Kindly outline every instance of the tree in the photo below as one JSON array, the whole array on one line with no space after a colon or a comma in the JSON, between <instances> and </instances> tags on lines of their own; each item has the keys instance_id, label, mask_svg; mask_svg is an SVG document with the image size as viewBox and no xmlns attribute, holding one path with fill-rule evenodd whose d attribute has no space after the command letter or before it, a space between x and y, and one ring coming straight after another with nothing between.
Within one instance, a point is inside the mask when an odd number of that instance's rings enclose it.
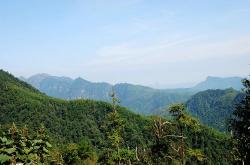
<instances>
[{"instance_id":1,"label":"tree","mask_svg":"<svg viewBox=\"0 0 250 165\"><path fill-rule=\"evenodd\" d=\"M184 104L174 104L169 107L169 112L170 112L177 122L180 130L180 136L179 138L181 139L180 150L178 150L180 154L181 159L181 163L184 164L185 164L185 159L184 161L185 153L185 148L184 148L185 146L184 137L185 139L184 134L184 126L181 121L184 117L184 112L185 108Z\"/></svg>"},{"instance_id":2,"label":"tree","mask_svg":"<svg viewBox=\"0 0 250 165\"><path fill-rule=\"evenodd\" d=\"M199 131L200 127L199 126L199 122L194 118L190 116L185 112L186 110L186 109L185 105L181 103L182 104L174 104L169 107L169 111L172 115L177 124L178 130L179 128L180 135L170 135L168 136L180 139L180 145L178 146L172 146L172 147L179 155L181 159L181 164L185 164L185 140L186 138L184 134L184 129L186 129L188 127L195 131ZM198 159L196 160L202 161L205 157L203 153L199 150L195 150L188 148L187 148L188 154L190 156L195 157Z\"/></svg>"},{"instance_id":3,"label":"tree","mask_svg":"<svg viewBox=\"0 0 250 165\"><path fill-rule=\"evenodd\" d=\"M68 164L73 164L71 165L78 164L84 164L82 165L89 164L96 164L97 158L96 154L94 151L93 147L90 142L86 139L82 139L79 144L73 143L68 144L64 149L63 154L63 158L65 163Z\"/></svg>"},{"instance_id":4,"label":"tree","mask_svg":"<svg viewBox=\"0 0 250 165\"><path fill-rule=\"evenodd\" d=\"M248 164L250 163L249 159L250 161L250 80L248 79L244 79L242 82L244 86L243 92L245 95L243 99L240 103L236 105L235 112L234 110L233 115L230 126L232 130L233 136L236 140L237 142L237 146L239 154L239 156L242 162L242 164Z\"/></svg>"},{"instance_id":5,"label":"tree","mask_svg":"<svg viewBox=\"0 0 250 165\"><path fill-rule=\"evenodd\" d=\"M49 150L52 146L49 142L49 138L46 132L44 125L41 125L38 131L37 130L37 135L36 135L34 140L33 143L33 149L36 154L39 158L39 161L42 163L44 163L49 155Z\"/></svg>"},{"instance_id":6,"label":"tree","mask_svg":"<svg viewBox=\"0 0 250 165\"><path fill-rule=\"evenodd\" d=\"M172 130L171 129L171 123L163 118L158 116L153 116L155 117L152 117L153 122L152 125L152 131L153 135L155 138L155 142L151 147L151 153L153 161L159 163L163 162L167 162L172 160L172 158L169 154L169 141L168 137Z\"/></svg>"},{"instance_id":7,"label":"tree","mask_svg":"<svg viewBox=\"0 0 250 165\"><path fill-rule=\"evenodd\" d=\"M115 94L114 90L113 90L110 95L110 96L112 100L112 107L111 112L108 113L107 118L106 128L107 130L107 136L111 144L115 149L116 151L111 153L111 157L109 157L109 163L116 162L117 162L119 165L121 161L120 148L121 144L123 140L122 135L122 131L124 127L124 125L123 121L120 117L118 112L117 111L117 105L119 101Z\"/></svg>"}]
</instances>

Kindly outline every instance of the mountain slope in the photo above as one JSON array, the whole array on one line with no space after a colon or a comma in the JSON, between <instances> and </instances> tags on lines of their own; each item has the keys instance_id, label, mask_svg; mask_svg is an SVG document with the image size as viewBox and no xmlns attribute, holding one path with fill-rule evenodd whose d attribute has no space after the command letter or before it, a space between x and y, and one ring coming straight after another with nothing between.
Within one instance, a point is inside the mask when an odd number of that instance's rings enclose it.
<instances>
[{"instance_id":1,"label":"mountain slope","mask_svg":"<svg viewBox=\"0 0 250 165\"><path fill-rule=\"evenodd\" d=\"M169 105L174 103L185 102L194 94L200 91L210 89L225 89L231 87L235 89L239 89L242 87L241 82L241 78L239 77L222 78L216 77L209 77L204 81L198 84L194 88L166 89L155 89L148 87L143 86L124 83L113 85L106 83L96 83L85 80L81 78L78 78L74 80L66 77L61 77L51 76L47 74L38 74L26 79L26 81L41 91L45 93L50 96L66 99L77 99L81 98L99 100L106 101L110 101L109 97L109 93L114 89L117 95L120 100L120 104L129 108L134 112L148 115L161 113L161 110L166 108Z\"/></svg>"},{"instance_id":2,"label":"mountain slope","mask_svg":"<svg viewBox=\"0 0 250 165\"><path fill-rule=\"evenodd\" d=\"M71 99L82 98L86 98L98 100L108 101L109 99L109 93L110 93L112 89L112 85L111 85L107 83L93 83L88 81L81 78L76 78L72 83L69 89L69 91L67 97L67 98Z\"/></svg>"},{"instance_id":3,"label":"mountain slope","mask_svg":"<svg viewBox=\"0 0 250 165\"><path fill-rule=\"evenodd\" d=\"M200 119L201 122L206 125L213 127L222 131L226 131L227 121L231 116L232 113L234 109L234 106L240 96L240 92L237 91L231 88L232 89L220 90L208 90L200 92L196 94L189 99L186 104L188 109L190 113Z\"/></svg>"},{"instance_id":4,"label":"mountain slope","mask_svg":"<svg viewBox=\"0 0 250 165\"><path fill-rule=\"evenodd\" d=\"M101 142L107 140L105 137L105 132L101 126L105 120L106 114L111 111L112 107L110 104L101 101L85 100L66 101L49 97L27 84L15 78L11 75L1 70L0 71L0 125L10 125L13 121L19 126L27 125L32 131L39 127L42 122L48 130L50 136L57 142L78 142L82 139L87 138L94 144L99 144L100 148L102 146ZM125 141L133 146L137 143L144 146L147 142L147 138L144 138L149 134L145 131L145 127L150 123L149 120L133 113L122 107L118 107L118 111L125 123L130 123L125 125L126 132L124 133ZM136 137L134 134L136 131Z\"/></svg>"},{"instance_id":5,"label":"mountain slope","mask_svg":"<svg viewBox=\"0 0 250 165\"><path fill-rule=\"evenodd\" d=\"M113 88L117 94L117 95L120 100L120 104L129 108L133 111L142 114L151 114L158 113L158 110L164 108L169 105L174 103L187 101L194 92L182 89L178 90L165 90L155 89L143 86L124 83L113 85L106 83L96 83L92 82L79 78L73 80L69 78L52 76L45 74L39 74L26 79L26 81L36 88L50 96L66 99L75 99L82 98L99 100L106 101L110 101L109 95Z\"/></svg>"}]
</instances>

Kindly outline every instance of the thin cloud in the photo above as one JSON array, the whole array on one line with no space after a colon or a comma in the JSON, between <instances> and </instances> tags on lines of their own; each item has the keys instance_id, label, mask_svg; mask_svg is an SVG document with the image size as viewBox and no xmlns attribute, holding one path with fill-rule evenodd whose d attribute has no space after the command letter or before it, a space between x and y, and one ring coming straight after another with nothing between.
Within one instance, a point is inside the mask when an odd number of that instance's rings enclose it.
<instances>
[{"instance_id":1,"label":"thin cloud","mask_svg":"<svg viewBox=\"0 0 250 165\"><path fill-rule=\"evenodd\" d=\"M193 37L179 40L171 42L161 41L163 42L153 44L149 46L140 46L132 45L128 43L106 47L100 48L97 52L96 58L88 62L87 66L92 67L105 66L110 65L115 66L119 66L144 65L156 65L164 63L175 62L204 60L214 58L221 57L225 57L229 58L232 56L239 56L243 55L250 54L250 37L241 37L233 39L214 42L215 41L205 42L199 43L198 35L197 37Z\"/></svg>"}]
</instances>

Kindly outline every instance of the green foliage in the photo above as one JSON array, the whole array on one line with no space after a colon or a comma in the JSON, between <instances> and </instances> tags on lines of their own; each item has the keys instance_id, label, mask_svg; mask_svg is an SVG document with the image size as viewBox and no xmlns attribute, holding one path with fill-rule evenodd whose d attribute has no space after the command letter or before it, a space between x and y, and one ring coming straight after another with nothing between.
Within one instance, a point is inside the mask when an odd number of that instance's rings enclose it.
<instances>
[{"instance_id":1,"label":"green foliage","mask_svg":"<svg viewBox=\"0 0 250 165\"><path fill-rule=\"evenodd\" d=\"M233 111L233 116L231 122L231 127L233 134L234 139L235 137L236 142L236 146L238 150L237 150L236 154L239 154L239 158L246 164L249 164L250 162L250 119L250 80L246 79L245 79L242 81L244 86L245 87L243 91L245 95L243 99L236 107L234 113Z\"/></svg>"},{"instance_id":2,"label":"green foliage","mask_svg":"<svg viewBox=\"0 0 250 165\"><path fill-rule=\"evenodd\" d=\"M31 131L36 131L42 122L47 129L48 134L52 139L53 143L59 144L68 143L77 143L86 137L98 151L100 148L107 147L107 143L108 139L105 130L101 128L106 117L112 108L111 104L100 101L84 100L80 100L68 101L51 98L37 91L29 85L21 85L26 84L16 79L12 76L0 70L0 123L4 126L8 125L14 122L19 126L27 125ZM148 139L149 133L144 133L145 127L148 123L148 119L132 113L125 108L117 106L117 113L123 121L127 123L123 130L123 140L130 146L141 145L145 145L151 141Z\"/></svg>"},{"instance_id":3,"label":"green foliage","mask_svg":"<svg viewBox=\"0 0 250 165\"><path fill-rule=\"evenodd\" d=\"M0 162L13 161L45 161L49 160L51 164L91 164L107 162L106 160L111 160L110 164L117 162L128 164L143 164L178 163L180 158L176 152L171 148L178 146L179 141L173 138L164 136L171 134L179 135L180 132L177 126L178 122L161 119L157 124L166 122L171 124L160 128L164 129L162 138L156 138L155 133L152 128L155 123L154 118L147 117L135 114L122 107L115 105L115 112L114 105L100 101L86 100L82 100L66 101L49 97L39 92L30 86L18 80L5 72L0 71L0 117L1 131L10 126L14 121L18 127L24 127L23 131L17 130L14 125L10 132L1 135L1 149ZM214 162L221 164L231 164L231 146L226 135L218 132L206 127L201 126L192 118L185 118L179 117L180 121L185 125L183 132L186 137L185 142L185 148L191 148L204 154L206 158L201 163L194 155L190 157L186 157L187 164L214 164ZM52 150L47 142L48 138L43 135L47 132L51 140ZM43 128L39 129L42 122L46 128L46 132ZM36 135L29 135L25 124L29 128L29 132ZM18 148L13 148L14 142ZM119 146L119 153L113 150L117 151L117 146ZM192 126L197 124L198 129ZM112 147L111 143L115 144Z\"/></svg>"},{"instance_id":4,"label":"green foliage","mask_svg":"<svg viewBox=\"0 0 250 165\"><path fill-rule=\"evenodd\" d=\"M160 117L154 117L152 118L154 122L152 126L152 131L155 140L153 145L151 147L151 151L153 158L154 162L160 162L164 161L164 162L168 161L168 157L170 148L170 140L168 137L168 135L172 134L173 130L173 128L172 123Z\"/></svg>"},{"instance_id":5,"label":"green foliage","mask_svg":"<svg viewBox=\"0 0 250 165\"><path fill-rule=\"evenodd\" d=\"M177 104L169 107L169 111L174 114L174 118L177 129L175 129L174 135L178 136L171 136L177 140L172 141L172 148L175 152L177 154L172 156L182 164L212 164L218 161L222 164L232 164L232 154L229 152L232 148L231 143L228 138L224 135L213 130L207 128L199 124L198 120L192 117L185 112L187 110L183 104ZM222 144L223 148L217 147Z\"/></svg>"},{"instance_id":6,"label":"green foliage","mask_svg":"<svg viewBox=\"0 0 250 165\"><path fill-rule=\"evenodd\" d=\"M198 120L195 118L191 116L186 112L186 108L184 104L174 104L169 107L169 112L174 118L174 120L178 122L178 126L181 127L191 127L195 130L199 130L199 125L200 125Z\"/></svg>"},{"instance_id":7,"label":"green foliage","mask_svg":"<svg viewBox=\"0 0 250 165\"><path fill-rule=\"evenodd\" d=\"M187 101L186 105L187 105L188 112L199 119L201 123L217 129L221 131L226 131L227 129L227 124L233 112L234 106L238 101L237 99L240 95L240 93L239 92L232 89L227 89L225 90L209 90L201 92L198 93L191 97L191 99Z\"/></svg>"},{"instance_id":8,"label":"green foliage","mask_svg":"<svg viewBox=\"0 0 250 165\"><path fill-rule=\"evenodd\" d=\"M179 119L179 118L184 112L185 108L184 104L174 104L170 106L169 109L169 113L175 117L175 118Z\"/></svg>"},{"instance_id":9,"label":"green foliage","mask_svg":"<svg viewBox=\"0 0 250 165\"><path fill-rule=\"evenodd\" d=\"M117 97L116 96L114 91L112 91L111 95L112 103L112 107L111 112L108 113L105 122L105 127L110 144L110 146L108 150L107 149L108 155L107 160L105 160L101 163L118 164L131 164L131 161L135 160L135 155L133 151L128 149L122 148L121 149L122 143L123 143L123 146L129 145L124 143L123 142L124 142L122 133L125 125L122 119L117 111L117 105L119 101Z\"/></svg>"},{"instance_id":10,"label":"green foliage","mask_svg":"<svg viewBox=\"0 0 250 165\"><path fill-rule=\"evenodd\" d=\"M122 136L121 132L122 133L124 126L123 122L119 116L118 112L114 110L108 114L107 117L107 126L106 124L107 130L107 136L111 143L111 145L116 147L120 145L123 140Z\"/></svg>"},{"instance_id":11,"label":"green foliage","mask_svg":"<svg viewBox=\"0 0 250 165\"><path fill-rule=\"evenodd\" d=\"M187 149L187 155L192 159L194 159L201 162L202 161L205 159L205 156L203 152L199 149L189 149L191 148Z\"/></svg>"},{"instance_id":12,"label":"green foliage","mask_svg":"<svg viewBox=\"0 0 250 165\"><path fill-rule=\"evenodd\" d=\"M39 74L31 77L25 80L26 81L36 87L36 88L50 96L58 98L67 99L77 99L81 98L99 100L106 101L110 101L109 95L108 95L112 88L116 91L118 97L122 100L121 105L129 108L133 111L142 114L160 114L159 110L164 110L166 106L170 105L174 103L182 102L186 102L192 95L200 91L211 89L225 89L231 87L237 90L241 90L242 86L240 82L241 78L239 77L220 78L216 77L208 77L205 81L198 84L194 88L174 89L155 89L143 86L124 83L117 84L113 86L107 83L96 83L92 82L79 78L72 80L72 78L51 76L46 74Z\"/></svg>"},{"instance_id":13,"label":"green foliage","mask_svg":"<svg viewBox=\"0 0 250 165\"><path fill-rule=\"evenodd\" d=\"M78 144L72 143L68 144L64 150L63 151L63 159L65 164L86 164L86 163L91 161L94 164L96 164L97 160L97 156L94 150L93 151L93 146L85 139L84 139Z\"/></svg>"},{"instance_id":14,"label":"green foliage","mask_svg":"<svg viewBox=\"0 0 250 165\"><path fill-rule=\"evenodd\" d=\"M49 150L52 146L49 142L47 136L44 131L42 132L40 131L45 129L42 126L39 130L36 136L32 138L30 137L28 133L28 129L26 127L21 130L18 130L14 123L11 128L8 131L8 133L2 132L2 137L0 137L0 147L1 145L0 154L0 160L1 164L14 164L19 163L32 164L36 164L48 162Z\"/></svg>"}]
</instances>

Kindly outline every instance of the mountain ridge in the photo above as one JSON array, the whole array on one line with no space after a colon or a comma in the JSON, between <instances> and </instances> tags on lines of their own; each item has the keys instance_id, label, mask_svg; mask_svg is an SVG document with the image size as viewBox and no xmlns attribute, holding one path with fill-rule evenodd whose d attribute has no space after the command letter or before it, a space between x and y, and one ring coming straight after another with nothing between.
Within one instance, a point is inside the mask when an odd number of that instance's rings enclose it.
<instances>
[{"instance_id":1,"label":"mountain ridge","mask_svg":"<svg viewBox=\"0 0 250 165\"><path fill-rule=\"evenodd\" d=\"M235 76L231 77L221 77L209 76L206 78L207 79L203 81L194 86L193 89L196 90L200 91L210 89L222 89L233 88L237 90L239 90L243 87L241 83L242 78L240 77Z\"/></svg>"},{"instance_id":2,"label":"mountain ridge","mask_svg":"<svg viewBox=\"0 0 250 165\"><path fill-rule=\"evenodd\" d=\"M27 78L23 76L17 77L21 80L29 83L33 86L36 84L32 83L32 80L37 79L39 80L39 78L41 79L40 81L44 79L50 78L61 79L61 80L66 79L69 81L75 81L79 79L85 81L89 83L96 84L105 84L110 86L123 85L131 85L135 86L148 88L156 90L179 91L177 90L196 90L200 91L210 89L222 89L233 88L237 90L240 90L242 87L241 81L243 78L239 76L220 77L218 76L207 76L205 80L201 81L190 87L166 88L158 88L145 85L123 82L112 84L107 82L101 81L90 81L85 79L81 77L73 78L65 76L57 76L51 75L47 73L37 73L39 74L35 74ZM217 87L213 83L213 86L210 85L212 84L205 84L210 82L212 81L216 81L216 83L220 82L220 81L225 84L218 85L217 83ZM201 86L207 85L206 87L202 87L205 89L201 89ZM226 86L222 86L226 84L228 85Z\"/></svg>"},{"instance_id":3,"label":"mountain ridge","mask_svg":"<svg viewBox=\"0 0 250 165\"><path fill-rule=\"evenodd\" d=\"M225 82L223 78L214 77L210 76L204 81L191 88L164 89L156 89L149 87L141 85L137 85L126 83L119 83L114 85L104 82L92 82L79 77L75 79L72 79L68 77L51 76L51 75L42 73L44 74L37 74L28 78L24 80L33 86L37 89L46 94L53 97L65 99L77 99L81 98L88 99L92 99L104 101L110 101L109 93L114 89L116 93L121 102L121 105L130 108L134 112L149 115L154 114L158 114L161 109L165 109L169 105L175 103L185 102L193 95L200 91L208 89L215 89L214 83L206 82L214 79L217 81L222 79L223 84ZM241 85L239 77L232 77L233 81L232 86L238 89ZM225 89L229 86L230 83L226 82ZM219 84L218 88L222 89L223 85Z\"/></svg>"}]
</instances>

